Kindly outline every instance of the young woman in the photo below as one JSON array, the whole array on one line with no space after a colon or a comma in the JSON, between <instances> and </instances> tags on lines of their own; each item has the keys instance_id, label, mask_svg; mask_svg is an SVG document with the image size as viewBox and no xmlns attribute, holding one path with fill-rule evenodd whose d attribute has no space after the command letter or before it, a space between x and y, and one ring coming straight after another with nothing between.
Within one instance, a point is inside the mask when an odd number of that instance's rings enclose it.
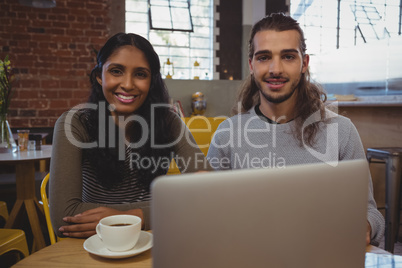
<instances>
[{"instance_id":1,"label":"young woman","mask_svg":"<svg viewBox=\"0 0 402 268\"><path fill-rule=\"evenodd\" d=\"M90 78L92 87L89 101L86 105L71 110L60 117L55 125L49 187L50 211L53 226L58 236L79 237L88 237L95 234L95 227L102 217L119 214L130 214L140 216L143 220L145 230L150 228L149 215L150 185L154 178L167 172L171 158L175 159L181 172L192 172L211 169L182 120L168 108L168 93L160 74L160 61L151 44L139 35L119 33L109 39L97 55L97 64L92 71Z\"/></svg>"}]
</instances>

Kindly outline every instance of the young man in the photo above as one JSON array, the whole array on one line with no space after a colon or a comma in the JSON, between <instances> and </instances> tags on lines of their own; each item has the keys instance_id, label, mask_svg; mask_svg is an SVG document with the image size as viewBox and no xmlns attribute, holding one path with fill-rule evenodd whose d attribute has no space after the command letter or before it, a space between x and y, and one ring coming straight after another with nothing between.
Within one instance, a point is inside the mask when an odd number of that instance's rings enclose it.
<instances>
[{"instance_id":1,"label":"young man","mask_svg":"<svg viewBox=\"0 0 402 268\"><path fill-rule=\"evenodd\" d=\"M229 169L275 167L285 167L291 165L321 162L332 163L338 161L354 159L365 159L365 153L358 132L350 120L326 109L324 103L326 96L322 89L317 85L310 82L309 66L309 56L306 52L306 46L303 31L295 20L288 16L279 13L268 16L256 23L253 27L249 43L249 63L250 73L239 95L237 114L222 123L217 130L210 146L207 158L215 169ZM370 179L369 188L367 243L378 244L384 233L384 219L377 209L372 190L372 183Z\"/></svg>"}]
</instances>

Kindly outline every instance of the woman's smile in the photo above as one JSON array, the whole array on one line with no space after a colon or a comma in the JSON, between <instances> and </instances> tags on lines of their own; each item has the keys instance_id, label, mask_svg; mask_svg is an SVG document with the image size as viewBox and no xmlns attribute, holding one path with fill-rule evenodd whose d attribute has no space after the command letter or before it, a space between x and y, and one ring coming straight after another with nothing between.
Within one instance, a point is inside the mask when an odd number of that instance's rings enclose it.
<instances>
[{"instance_id":1,"label":"woman's smile","mask_svg":"<svg viewBox=\"0 0 402 268\"><path fill-rule=\"evenodd\" d=\"M124 103L131 103L135 101L137 99L138 95L132 95L125 93L115 93L116 98L120 101Z\"/></svg>"}]
</instances>

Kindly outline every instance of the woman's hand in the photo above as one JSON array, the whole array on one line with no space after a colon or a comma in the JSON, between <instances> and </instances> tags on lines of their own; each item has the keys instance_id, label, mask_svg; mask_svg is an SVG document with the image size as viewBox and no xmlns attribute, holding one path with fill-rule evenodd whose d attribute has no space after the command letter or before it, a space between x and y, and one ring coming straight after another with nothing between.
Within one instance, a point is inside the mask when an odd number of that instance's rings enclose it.
<instances>
[{"instance_id":1,"label":"woman's hand","mask_svg":"<svg viewBox=\"0 0 402 268\"><path fill-rule=\"evenodd\" d=\"M128 214L140 216L142 219L142 210L136 209L129 211L125 212L110 208L104 207L100 207L88 210L82 213L72 216L64 217L62 220L72 225L60 226L59 231L63 233L64 236L71 237L84 238L92 236L96 233L95 229L100 220L105 217L115 215L124 214Z\"/></svg>"}]
</instances>

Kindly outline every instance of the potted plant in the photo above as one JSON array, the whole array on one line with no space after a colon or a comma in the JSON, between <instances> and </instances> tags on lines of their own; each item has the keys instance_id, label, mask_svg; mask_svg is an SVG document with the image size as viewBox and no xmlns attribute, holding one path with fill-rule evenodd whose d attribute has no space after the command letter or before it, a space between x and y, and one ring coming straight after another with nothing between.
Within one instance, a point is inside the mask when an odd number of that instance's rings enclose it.
<instances>
[{"instance_id":1,"label":"potted plant","mask_svg":"<svg viewBox=\"0 0 402 268\"><path fill-rule=\"evenodd\" d=\"M0 152L9 152L13 150L16 146L15 142L13 138L11 130L7 120L7 116L8 110L13 93L13 89L12 85L15 81L15 76L11 67L11 63L7 54L3 62L0 58Z\"/></svg>"}]
</instances>

